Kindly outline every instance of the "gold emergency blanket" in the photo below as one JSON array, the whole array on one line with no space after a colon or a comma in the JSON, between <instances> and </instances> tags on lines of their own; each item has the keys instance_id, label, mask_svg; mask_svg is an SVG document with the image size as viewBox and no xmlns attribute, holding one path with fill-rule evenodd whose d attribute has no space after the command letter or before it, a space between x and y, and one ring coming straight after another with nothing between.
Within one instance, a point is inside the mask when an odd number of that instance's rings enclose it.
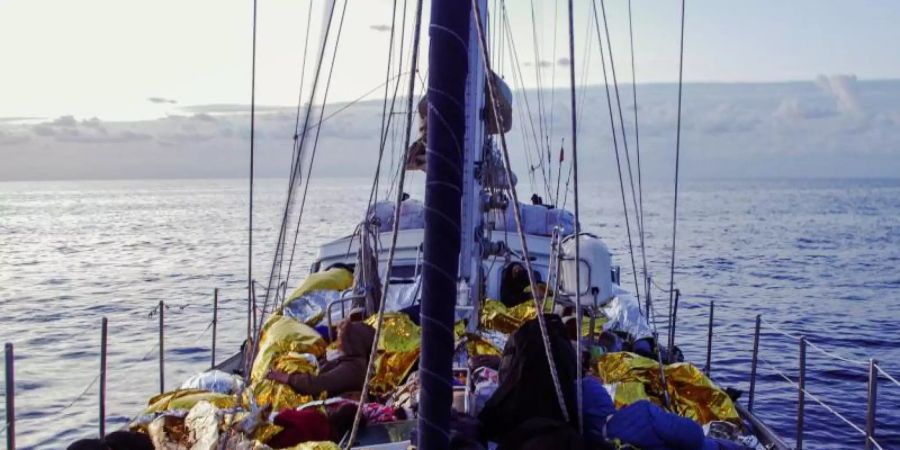
<instances>
[{"instance_id":1,"label":"gold emergency blanket","mask_svg":"<svg viewBox=\"0 0 900 450\"><path fill-rule=\"evenodd\" d=\"M336 444L332 442L326 441L320 442L307 442L299 444L293 447L290 447L284 450L340 450L340 447Z\"/></svg>"},{"instance_id":2,"label":"gold emergency blanket","mask_svg":"<svg viewBox=\"0 0 900 450\"><path fill-rule=\"evenodd\" d=\"M266 379L255 382L250 388L258 405L272 404L274 412L287 408L294 408L313 400L312 396L298 394L289 385ZM303 373L317 373L318 369L315 356L308 353L287 352L289 353L278 355L272 360L272 367L282 372L290 374Z\"/></svg>"},{"instance_id":3,"label":"gold emergency blanket","mask_svg":"<svg viewBox=\"0 0 900 450\"><path fill-rule=\"evenodd\" d=\"M340 268L333 268L329 270L310 274L303 282L288 298L285 305L298 298L306 294L314 291L323 290L344 291L352 285L353 279L353 275L350 271Z\"/></svg>"},{"instance_id":4,"label":"gold emergency blanket","mask_svg":"<svg viewBox=\"0 0 900 450\"><path fill-rule=\"evenodd\" d=\"M528 301L515 306L511 308L507 308L502 302L496 300L488 299L483 302L481 313L481 327L488 330L498 331L506 334L510 334L514 332L523 324L529 320L536 318L536 309L533 301Z\"/></svg>"},{"instance_id":5,"label":"gold emergency blanket","mask_svg":"<svg viewBox=\"0 0 900 450\"><path fill-rule=\"evenodd\" d=\"M262 329L258 353L253 365L251 373L251 381L255 382L263 379L271 368L278 357L291 353L308 353L318 358L325 354L326 343L318 333L312 328L285 316L273 315L267 321Z\"/></svg>"},{"instance_id":6,"label":"gold emergency blanket","mask_svg":"<svg viewBox=\"0 0 900 450\"><path fill-rule=\"evenodd\" d=\"M383 394L397 387L406 377L418 359L421 349L421 330L406 314L394 312L392 313L385 313L383 327L378 344L378 348L375 363L375 372L370 383L370 389L377 394ZM365 322L373 328L377 328L377 315L368 318Z\"/></svg>"},{"instance_id":7,"label":"gold emergency blanket","mask_svg":"<svg viewBox=\"0 0 900 450\"><path fill-rule=\"evenodd\" d=\"M688 363L675 363L665 367L665 374L673 411L683 416L704 424L714 420L725 420L740 424L740 419L732 401L724 391L719 388L697 368ZM626 351L603 355L597 365L597 373L605 384L616 384L615 401L617 408L644 398L648 399L659 405L663 404L663 384L660 377L658 362ZM643 385L644 390L643 394L637 384Z\"/></svg>"},{"instance_id":8,"label":"gold emergency blanket","mask_svg":"<svg viewBox=\"0 0 900 450\"><path fill-rule=\"evenodd\" d=\"M233 408L236 403L235 399L232 395L215 393L195 389L179 389L154 396L148 401L148 406L141 415L158 413L171 410L190 410L193 406L202 401L206 401L220 409L224 409Z\"/></svg>"},{"instance_id":9,"label":"gold emergency blanket","mask_svg":"<svg viewBox=\"0 0 900 450\"><path fill-rule=\"evenodd\" d=\"M481 335L469 333L470 334L466 334L466 344L469 357L482 355L491 356L501 356L501 349L497 348L493 343Z\"/></svg>"}]
</instances>

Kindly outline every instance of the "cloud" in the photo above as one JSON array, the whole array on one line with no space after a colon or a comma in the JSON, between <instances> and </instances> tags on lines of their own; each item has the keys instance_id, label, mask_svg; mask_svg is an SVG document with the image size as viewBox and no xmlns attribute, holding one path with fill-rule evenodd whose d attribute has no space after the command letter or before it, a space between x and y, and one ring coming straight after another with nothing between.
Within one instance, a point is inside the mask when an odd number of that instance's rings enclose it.
<instances>
[{"instance_id":1,"label":"cloud","mask_svg":"<svg viewBox=\"0 0 900 450\"><path fill-rule=\"evenodd\" d=\"M173 99L170 99L162 97L149 97L147 100L152 103L159 104L177 104L177 101Z\"/></svg>"},{"instance_id":2,"label":"cloud","mask_svg":"<svg viewBox=\"0 0 900 450\"><path fill-rule=\"evenodd\" d=\"M203 104L178 107L180 110L189 113L227 114L236 113L249 113L250 109L250 105L244 104ZM256 112L267 112L288 110L292 107L278 106L255 105Z\"/></svg>"},{"instance_id":3,"label":"cloud","mask_svg":"<svg viewBox=\"0 0 900 450\"><path fill-rule=\"evenodd\" d=\"M817 107L803 104L797 97L790 97L782 100L773 114L774 118L780 120L796 121L801 120L821 119L834 116L838 113L835 110L830 108Z\"/></svg>"},{"instance_id":4,"label":"cloud","mask_svg":"<svg viewBox=\"0 0 900 450\"><path fill-rule=\"evenodd\" d=\"M369 28L376 31L381 32L386 32L391 30L391 26L384 24L374 24L369 26Z\"/></svg>"},{"instance_id":5,"label":"cloud","mask_svg":"<svg viewBox=\"0 0 900 450\"><path fill-rule=\"evenodd\" d=\"M7 132L3 130L0 130L0 146L8 146L26 143L32 139L31 136L24 134Z\"/></svg>"},{"instance_id":6,"label":"cloud","mask_svg":"<svg viewBox=\"0 0 900 450\"><path fill-rule=\"evenodd\" d=\"M31 131L36 137L52 139L57 142L70 143L115 143L138 142L152 140L152 135L146 133L138 132L117 125L115 129L111 131L105 123L96 117L79 121L69 114L53 120L32 126Z\"/></svg>"},{"instance_id":7,"label":"cloud","mask_svg":"<svg viewBox=\"0 0 900 450\"><path fill-rule=\"evenodd\" d=\"M68 127L72 127L77 126L77 122L73 115L63 116L59 117L48 124L53 126Z\"/></svg>"},{"instance_id":8,"label":"cloud","mask_svg":"<svg viewBox=\"0 0 900 450\"><path fill-rule=\"evenodd\" d=\"M832 76L801 82L769 83L689 83L685 85L682 145L685 169L690 176L874 176L900 173L900 81L862 81L850 76ZM11 121L0 124L0 179L36 177L44 178L179 177L236 177L245 176L249 129L248 106L239 104L214 104L178 107L179 114L148 121L119 122L63 116L36 123ZM330 119L323 126L314 169L316 176L371 176L377 159L382 102L376 100L360 102ZM642 168L647 177L671 175L677 111L677 88L674 84L657 83L638 85ZM579 163L599 180L616 178L605 92L603 86L587 86L578 91L581 102L579 142L587 149ZM256 120L257 175L284 176L290 163L295 107L267 106ZM527 164L524 152L533 147L528 124L537 121L536 90L516 94L515 109L527 116L521 98L529 98L533 117L515 121L508 140L520 180L527 179ZM545 114L552 114L550 140L555 148L563 137L568 143L569 113L567 88L560 88L545 106ZM385 155L400 155L403 147L403 120L396 120ZM629 144L633 144L633 120L629 95L624 96L622 105ZM329 105L326 114L337 109Z\"/></svg>"},{"instance_id":9,"label":"cloud","mask_svg":"<svg viewBox=\"0 0 900 450\"><path fill-rule=\"evenodd\" d=\"M820 75L816 80L816 84L824 91L832 95L839 111L845 114L858 116L864 114L864 112L857 95L856 91L857 77L854 75L834 75L830 76Z\"/></svg>"},{"instance_id":10,"label":"cloud","mask_svg":"<svg viewBox=\"0 0 900 450\"><path fill-rule=\"evenodd\" d=\"M0 117L0 124L5 123L11 123L26 122L38 120L43 120L43 117Z\"/></svg>"},{"instance_id":11,"label":"cloud","mask_svg":"<svg viewBox=\"0 0 900 450\"><path fill-rule=\"evenodd\" d=\"M549 61L543 60L541 60L536 63L537 66L541 68L545 68L552 67L553 63ZM531 67L535 66L535 62L527 62L523 65Z\"/></svg>"}]
</instances>

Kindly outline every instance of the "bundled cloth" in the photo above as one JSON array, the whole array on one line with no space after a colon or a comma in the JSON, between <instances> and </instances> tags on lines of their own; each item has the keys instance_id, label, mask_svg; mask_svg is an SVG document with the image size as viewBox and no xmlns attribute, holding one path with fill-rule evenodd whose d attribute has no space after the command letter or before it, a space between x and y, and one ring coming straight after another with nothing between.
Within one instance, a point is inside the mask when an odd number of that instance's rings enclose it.
<instances>
[{"instance_id":1,"label":"bundled cloth","mask_svg":"<svg viewBox=\"0 0 900 450\"><path fill-rule=\"evenodd\" d=\"M542 205L535 205L520 203L519 208L523 230L527 234L545 236L551 236L555 228L559 226L561 235L565 236L574 233L575 227L575 218L573 213L567 210L549 207ZM495 230L514 232L518 231L513 207L507 207L504 215L495 219Z\"/></svg>"},{"instance_id":2,"label":"bundled cloth","mask_svg":"<svg viewBox=\"0 0 900 450\"><path fill-rule=\"evenodd\" d=\"M603 331L613 331L626 333L635 341L643 339L653 338L654 334L646 318L641 312L638 300L627 291L618 287L614 287L614 291L615 297L603 306L601 310L602 314L608 318L603 327Z\"/></svg>"},{"instance_id":3,"label":"bundled cloth","mask_svg":"<svg viewBox=\"0 0 900 450\"><path fill-rule=\"evenodd\" d=\"M424 216L425 210L424 205L420 200L408 199L401 203L398 225L400 230L417 229L424 229ZM393 201L381 201L374 204L368 213L368 221L377 221L379 227L379 232L388 232L393 230L395 211Z\"/></svg>"},{"instance_id":4,"label":"bundled cloth","mask_svg":"<svg viewBox=\"0 0 900 450\"><path fill-rule=\"evenodd\" d=\"M193 389L211 392L221 394L238 394L244 387L243 380L239 376L218 370L209 370L195 375L186 380L179 389Z\"/></svg>"}]
</instances>

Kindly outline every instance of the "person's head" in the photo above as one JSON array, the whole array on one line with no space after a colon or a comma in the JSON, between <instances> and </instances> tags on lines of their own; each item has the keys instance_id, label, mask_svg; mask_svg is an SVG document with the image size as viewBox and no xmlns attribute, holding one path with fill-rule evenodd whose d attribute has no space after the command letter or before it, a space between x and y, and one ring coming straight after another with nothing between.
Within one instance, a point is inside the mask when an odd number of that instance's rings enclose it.
<instances>
[{"instance_id":1,"label":"person's head","mask_svg":"<svg viewBox=\"0 0 900 450\"><path fill-rule=\"evenodd\" d=\"M340 406L328 412L328 420L331 428L332 438L332 442L339 442L352 428L358 408L356 404L348 403ZM360 428L364 427L366 423L365 416L360 416Z\"/></svg>"},{"instance_id":2,"label":"person's head","mask_svg":"<svg viewBox=\"0 0 900 450\"><path fill-rule=\"evenodd\" d=\"M109 450L109 447L107 446L99 439L93 438L95 439L81 439L70 444L67 448L67 450Z\"/></svg>"},{"instance_id":3,"label":"person's head","mask_svg":"<svg viewBox=\"0 0 900 450\"><path fill-rule=\"evenodd\" d=\"M503 270L501 278L501 301L508 307L514 306L522 302L528 298L525 292L530 283L528 276L527 271L521 263L512 262Z\"/></svg>"},{"instance_id":4,"label":"person's head","mask_svg":"<svg viewBox=\"0 0 900 450\"><path fill-rule=\"evenodd\" d=\"M346 320L339 325L337 334L338 346L344 356L362 356L370 353L375 334L375 329L365 323Z\"/></svg>"},{"instance_id":5,"label":"person's head","mask_svg":"<svg viewBox=\"0 0 900 450\"><path fill-rule=\"evenodd\" d=\"M142 433L130 431L117 431L107 435L102 439L82 439L73 443L66 450L153 450L154 446L149 436Z\"/></svg>"},{"instance_id":6,"label":"person's head","mask_svg":"<svg viewBox=\"0 0 900 450\"><path fill-rule=\"evenodd\" d=\"M152 441L149 436L143 433L128 431L117 431L107 435L103 440L110 450L153 450L154 448Z\"/></svg>"}]
</instances>

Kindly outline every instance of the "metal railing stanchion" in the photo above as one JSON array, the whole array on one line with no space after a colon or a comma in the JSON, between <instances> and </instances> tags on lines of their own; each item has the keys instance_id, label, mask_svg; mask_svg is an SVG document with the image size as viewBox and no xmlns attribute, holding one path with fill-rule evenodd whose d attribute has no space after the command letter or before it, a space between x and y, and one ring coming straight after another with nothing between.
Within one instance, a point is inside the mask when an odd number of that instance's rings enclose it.
<instances>
[{"instance_id":1,"label":"metal railing stanchion","mask_svg":"<svg viewBox=\"0 0 900 450\"><path fill-rule=\"evenodd\" d=\"M164 346L164 311L165 307L163 301L160 301L158 306L159 310L159 332L158 330L159 338L159 379L160 393L165 393L164 360L164 353L165 355Z\"/></svg>"},{"instance_id":2,"label":"metal railing stanchion","mask_svg":"<svg viewBox=\"0 0 900 450\"><path fill-rule=\"evenodd\" d=\"M707 345L706 360L705 373L708 378L711 372L712 352L713 335L714 317L715 302L711 300L710 304L709 317L708 328ZM678 297L678 292L676 289L676 300Z\"/></svg>"},{"instance_id":3,"label":"metal railing stanchion","mask_svg":"<svg viewBox=\"0 0 900 450\"><path fill-rule=\"evenodd\" d=\"M107 373L107 355L108 333L108 319L103 316L101 324L100 367L99 394L99 437L102 439L105 435L106 405Z\"/></svg>"},{"instance_id":4,"label":"metal railing stanchion","mask_svg":"<svg viewBox=\"0 0 900 450\"><path fill-rule=\"evenodd\" d=\"M677 326L677 316L680 297L680 290L676 288L675 292L674 305L672 313L671 324L669 332L669 337L668 344L670 359L669 357L669 362L675 362L673 358L674 354L676 326Z\"/></svg>"},{"instance_id":5,"label":"metal railing stanchion","mask_svg":"<svg viewBox=\"0 0 900 450\"><path fill-rule=\"evenodd\" d=\"M874 359L869 359L869 366L868 390L867 407L867 417L865 437L866 439L864 448L868 450L872 449L875 431L876 403L878 376L876 362Z\"/></svg>"},{"instance_id":6,"label":"metal railing stanchion","mask_svg":"<svg viewBox=\"0 0 900 450\"><path fill-rule=\"evenodd\" d=\"M219 289L215 287L214 291L213 306L212 331L211 352L211 368L215 368L216 364L217 323L218 313L218 303Z\"/></svg>"},{"instance_id":7,"label":"metal railing stanchion","mask_svg":"<svg viewBox=\"0 0 900 450\"><path fill-rule=\"evenodd\" d=\"M753 343L753 348L751 364L750 384L748 396L748 411L752 412L755 394L756 381L758 361L758 355L761 325L761 315L757 315L756 318Z\"/></svg>"},{"instance_id":8,"label":"metal railing stanchion","mask_svg":"<svg viewBox=\"0 0 900 450\"><path fill-rule=\"evenodd\" d=\"M806 372L806 358L807 342L805 336L801 336L800 341L799 371L798 388L797 420L796 427L796 450L802 450L803 446L804 414L805 416L805 394Z\"/></svg>"},{"instance_id":9,"label":"metal railing stanchion","mask_svg":"<svg viewBox=\"0 0 900 450\"><path fill-rule=\"evenodd\" d=\"M5 369L6 421L5 419L7 450L15 450L15 394L14 371L14 347L12 343L5 343Z\"/></svg>"}]
</instances>

